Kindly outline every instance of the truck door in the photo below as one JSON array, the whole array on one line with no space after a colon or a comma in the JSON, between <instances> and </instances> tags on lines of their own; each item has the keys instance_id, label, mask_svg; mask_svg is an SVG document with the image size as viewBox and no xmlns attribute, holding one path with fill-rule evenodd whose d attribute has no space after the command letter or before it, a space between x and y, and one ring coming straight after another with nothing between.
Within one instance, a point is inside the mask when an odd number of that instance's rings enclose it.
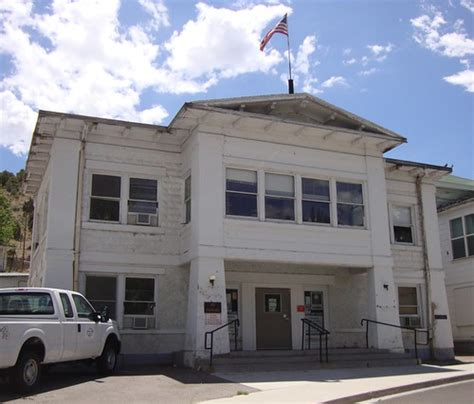
<instances>
[{"instance_id":1,"label":"truck door","mask_svg":"<svg viewBox=\"0 0 474 404\"><path fill-rule=\"evenodd\" d=\"M77 322L75 318L71 302L69 296L65 293L60 293L60 297L63 315L64 319L62 323L63 333L63 348L61 358L61 360L71 360L75 359L76 355L77 343Z\"/></svg>"},{"instance_id":2,"label":"truck door","mask_svg":"<svg viewBox=\"0 0 474 404\"><path fill-rule=\"evenodd\" d=\"M102 338L101 333L102 330L99 323L94 322L91 318L91 314L95 311L87 300L79 294L72 294L73 299L77 314L77 359L89 358L99 356L102 348L101 343Z\"/></svg>"}]
</instances>

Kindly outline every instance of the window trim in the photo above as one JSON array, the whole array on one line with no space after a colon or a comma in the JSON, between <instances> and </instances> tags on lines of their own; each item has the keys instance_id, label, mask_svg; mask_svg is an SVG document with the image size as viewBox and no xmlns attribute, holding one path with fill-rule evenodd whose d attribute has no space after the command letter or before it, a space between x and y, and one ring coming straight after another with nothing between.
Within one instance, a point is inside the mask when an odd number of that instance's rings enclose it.
<instances>
[{"instance_id":1,"label":"window trim","mask_svg":"<svg viewBox=\"0 0 474 404\"><path fill-rule=\"evenodd\" d=\"M399 319L402 317L407 317L414 318L418 317L420 325L414 328L423 329L425 328L425 322L423 310L424 310L423 298L424 294L423 293L421 284L416 284L402 283L400 284L396 284L396 292L397 290L396 296L398 308L398 315ZM414 288L416 292L417 306L417 315L400 315L399 288ZM403 307L413 307L413 305L403 305ZM401 321L399 320L402 327Z\"/></svg>"},{"instance_id":2,"label":"window trim","mask_svg":"<svg viewBox=\"0 0 474 404\"><path fill-rule=\"evenodd\" d=\"M87 215L88 221L98 223L102 223L121 224L122 215L122 211L123 187L123 176L118 174L113 173L95 172L91 172L90 177L88 204ZM120 197L113 197L95 196L92 194L93 180L94 175L116 177L120 178ZM119 208L118 217L118 221L111 220L107 220L95 219L91 218L91 202L93 198L95 199L115 201L118 202Z\"/></svg>"},{"instance_id":3,"label":"window trim","mask_svg":"<svg viewBox=\"0 0 474 404\"><path fill-rule=\"evenodd\" d=\"M451 256L451 261L456 261L466 259L474 258L474 254L470 255L469 252L468 237L474 237L474 233L466 234L466 217L474 214L471 213L459 216L451 218L448 222L450 242ZM464 243L465 255L461 257L454 258L453 240L464 239ZM453 238L451 232L451 222L458 219L461 219L461 223L463 232L463 235Z\"/></svg>"},{"instance_id":4,"label":"window trim","mask_svg":"<svg viewBox=\"0 0 474 404\"><path fill-rule=\"evenodd\" d=\"M300 192L299 199L301 210L301 224L308 225L313 225L329 227L333 227L333 209L334 211L333 202L331 180L330 178L325 178L309 176L301 175L299 183ZM303 215L303 201L311 202L326 203L329 205L329 223L305 221ZM321 181L325 181L328 182L329 190L329 201L310 199L305 199L303 196L303 180L305 179Z\"/></svg>"},{"instance_id":5,"label":"window trim","mask_svg":"<svg viewBox=\"0 0 474 404\"><path fill-rule=\"evenodd\" d=\"M334 196L334 207L335 223L334 227L340 228L351 229L368 229L367 201L366 182L362 180L358 181L359 180L346 179L337 177L333 179L334 184L333 188ZM363 215L364 222L362 226L347 225L339 224L338 214L337 210L338 204L342 204L352 206L363 206ZM362 196L362 204L351 203L345 202L338 202L337 193L337 182L352 184L361 186Z\"/></svg>"},{"instance_id":6,"label":"window trim","mask_svg":"<svg viewBox=\"0 0 474 404\"><path fill-rule=\"evenodd\" d=\"M125 273L123 281L123 318L131 318L135 317L146 318L154 318L157 322L157 312L156 307L158 306L157 301L157 277L153 275L137 275L130 273ZM127 278L136 279L149 279L153 280L153 301L134 301L126 300L126 291L127 289L126 284ZM125 314L125 303L153 303L153 314ZM154 329L158 328L156 323Z\"/></svg>"},{"instance_id":7,"label":"window trim","mask_svg":"<svg viewBox=\"0 0 474 404\"><path fill-rule=\"evenodd\" d=\"M295 173L284 173L275 171L267 170L263 170L263 201L264 211L263 213L264 221L282 223L292 223L297 224L297 200L302 198L298 198L297 193L297 179ZM266 180L266 174L270 174L291 177L293 180L293 196L291 197L275 195L267 195ZM268 218L266 210L266 200L267 196L271 198L284 199L293 201L293 211L294 219L286 219Z\"/></svg>"},{"instance_id":8,"label":"window trim","mask_svg":"<svg viewBox=\"0 0 474 404\"><path fill-rule=\"evenodd\" d=\"M393 202L389 202L389 216L390 232L391 244L403 246L417 246L417 238L416 216L417 218L416 211L416 206L412 204ZM393 214L392 216L393 211L396 207L410 208L411 225L410 226L412 234L412 242L400 242L395 240L395 229L394 231L395 224L393 220ZM406 226L399 226L402 227L408 227Z\"/></svg>"},{"instance_id":9,"label":"window trim","mask_svg":"<svg viewBox=\"0 0 474 404\"><path fill-rule=\"evenodd\" d=\"M227 218L246 220L259 221L260 219L260 205L259 201L260 195L260 189L261 189L259 181L259 170L255 168L251 168L231 165L225 165L224 168L224 217ZM251 195L255 195L256 199L256 205L257 209L256 216L247 216L227 214L227 192L238 194ZM256 183L257 189L256 193L237 191L227 191L227 169L230 169L242 171L250 171L256 173Z\"/></svg>"},{"instance_id":10,"label":"window trim","mask_svg":"<svg viewBox=\"0 0 474 404\"><path fill-rule=\"evenodd\" d=\"M104 169L90 169L85 172L88 181L87 188L88 195L86 195L82 217L83 223L96 223L99 225L110 225L115 227L117 225L125 226L136 232L154 233L156 230L161 228L160 219L160 206L162 206L161 195L161 183L164 176L142 174L140 173L121 173ZM156 202L158 207L155 215L157 219L157 226L145 226L132 224L128 224L128 206L129 194L130 178L153 180L157 181L157 198ZM121 190L119 202L119 221L112 221L92 219L90 217L90 209L92 194L92 179L94 175L114 176L121 178Z\"/></svg>"}]
</instances>

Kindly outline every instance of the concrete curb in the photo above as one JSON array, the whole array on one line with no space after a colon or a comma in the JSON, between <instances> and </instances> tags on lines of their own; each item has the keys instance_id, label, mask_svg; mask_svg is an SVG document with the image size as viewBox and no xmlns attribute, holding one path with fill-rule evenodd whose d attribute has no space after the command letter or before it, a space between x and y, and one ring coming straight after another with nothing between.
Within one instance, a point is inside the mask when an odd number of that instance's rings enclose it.
<instances>
[{"instance_id":1,"label":"concrete curb","mask_svg":"<svg viewBox=\"0 0 474 404\"><path fill-rule=\"evenodd\" d=\"M332 404L347 404L359 402L405 392L431 387L444 385L447 384L474 379L474 373L470 373L468 374L460 375L441 379L419 382L407 385L393 387L359 394L327 401L323 403Z\"/></svg>"}]
</instances>

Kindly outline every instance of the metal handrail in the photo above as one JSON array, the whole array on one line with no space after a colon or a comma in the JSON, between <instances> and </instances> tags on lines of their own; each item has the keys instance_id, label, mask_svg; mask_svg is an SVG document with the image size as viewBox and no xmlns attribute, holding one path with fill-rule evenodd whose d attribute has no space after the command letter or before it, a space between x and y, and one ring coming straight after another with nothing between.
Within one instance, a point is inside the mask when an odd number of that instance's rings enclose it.
<instances>
[{"instance_id":1,"label":"metal handrail","mask_svg":"<svg viewBox=\"0 0 474 404\"><path fill-rule=\"evenodd\" d=\"M214 333L226 327L228 327L232 324L234 324L234 347L236 351L237 349L238 327L240 326L240 322L239 319L235 319L211 331L206 332L205 335L205 348L206 350L210 350L210 366L212 366L213 356L213 349ZM210 335L211 336L210 341L210 346L208 343L208 335Z\"/></svg>"},{"instance_id":2,"label":"metal handrail","mask_svg":"<svg viewBox=\"0 0 474 404\"><path fill-rule=\"evenodd\" d=\"M429 345L429 330L423 330L412 327L402 326L394 324L387 323L374 320L363 318L361 321L361 326L363 326L363 323L366 322L366 347L369 348L369 339L368 335L369 331L369 323L380 324L380 325L389 326L394 328L405 329L414 332L414 344L415 356L417 360L419 359L417 345ZM418 332L422 333L426 333L427 337L427 343L418 343L417 338L417 334Z\"/></svg>"},{"instance_id":3,"label":"metal handrail","mask_svg":"<svg viewBox=\"0 0 474 404\"><path fill-rule=\"evenodd\" d=\"M323 355L322 354L322 336L325 336L325 354L326 362L328 362L328 336L330 333L329 331L315 322L305 318L301 319L302 323L302 350L304 350L304 346L305 326L307 326L308 330L307 334L308 338L307 343L308 350L312 349L311 348L311 327L318 331L317 335L319 335L319 354L320 362L322 362Z\"/></svg>"}]
</instances>

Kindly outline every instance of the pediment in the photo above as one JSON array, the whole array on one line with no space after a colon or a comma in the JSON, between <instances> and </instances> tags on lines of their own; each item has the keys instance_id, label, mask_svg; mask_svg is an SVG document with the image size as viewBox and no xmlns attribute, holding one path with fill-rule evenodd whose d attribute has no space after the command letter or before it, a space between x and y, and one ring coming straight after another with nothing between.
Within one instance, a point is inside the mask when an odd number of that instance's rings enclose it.
<instances>
[{"instance_id":1,"label":"pediment","mask_svg":"<svg viewBox=\"0 0 474 404\"><path fill-rule=\"evenodd\" d=\"M318 98L306 93L301 93L297 94L286 94L266 96L244 97L191 102L192 105L202 105L220 109L237 111L276 117L280 119L308 124L323 125L334 128L340 128L373 133L404 141L404 137L390 130L349 112Z\"/></svg>"}]
</instances>

